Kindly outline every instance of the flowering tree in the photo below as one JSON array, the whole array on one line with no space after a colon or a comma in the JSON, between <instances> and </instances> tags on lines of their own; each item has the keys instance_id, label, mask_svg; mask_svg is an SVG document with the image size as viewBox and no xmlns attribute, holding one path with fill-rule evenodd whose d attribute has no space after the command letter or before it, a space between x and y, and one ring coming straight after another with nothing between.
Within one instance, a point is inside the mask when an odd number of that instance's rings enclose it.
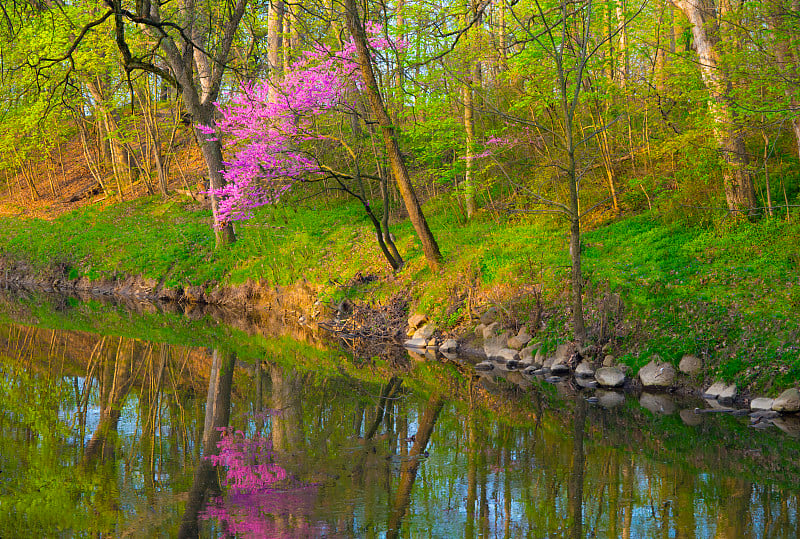
<instances>
[{"instance_id":1,"label":"flowering tree","mask_svg":"<svg viewBox=\"0 0 800 539\"><path fill-rule=\"evenodd\" d=\"M222 223L251 218L255 208L277 202L295 183L333 179L337 188L360 200L375 229L379 246L394 270L399 269L403 263L386 230L374 214L361 183L364 178L384 179L362 173L357 153L344 139L327 133L319 128L321 118L344 113L355 114L358 83L354 83L359 67L355 59L355 47L351 42L338 52L320 44L304 53L291 67L281 82L267 81L245 85L226 105L217 105L222 117L215 126L227 141L224 145L234 151L232 159L224 165L225 186L212 192L220 198L219 213ZM352 171L340 171L320 157L322 146L341 149L352 164ZM380 27L371 27L371 46L378 50L402 45L380 37ZM218 135L214 128L198 126L207 135ZM384 199L384 213L388 209Z\"/></svg>"}]
</instances>

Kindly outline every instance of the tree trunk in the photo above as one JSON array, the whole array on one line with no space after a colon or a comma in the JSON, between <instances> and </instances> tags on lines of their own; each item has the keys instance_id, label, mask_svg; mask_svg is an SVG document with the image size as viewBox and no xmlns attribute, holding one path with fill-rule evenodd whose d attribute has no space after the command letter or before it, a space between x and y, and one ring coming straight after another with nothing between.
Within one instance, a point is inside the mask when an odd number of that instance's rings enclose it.
<instances>
[{"instance_id":1,"label":"tree trunk","mask_svg":"<svg viewBox=\"0 0 800 539\"><path fill-rule=\"evenodd\" d=\"M432 270L437 271L442 259L438 246L429 228L415 193L404 161L400 151L393 125L384 105L373 70L367 44L367 38L354 0L345 0L346 19L347 27L355 42L358 61L365 84L365 90L373 112L380 126L393 173L413 226L421 242L426 261Z\"/></svg>"},{"instance_id":2,"label":"tree trunk","mask_svg":"<svg viewBox=\"0 0 800 539\"><path fill-rule=\"evenodd\" d=\"M466 156L464 183L464 190L467 218L471 219L474 215L476 211L475 194L475 160L474 156L475 138L474 105L472 84L475 77L470 77L466 82L463 89L464 105L464 124L466 136ZM475 71L479 69L476 62Z\"/></svg>"},{"instance_id":3,"label":"tree trunk","mask_svg":"<svg viewBox=\"0 0 800 539\"><path fill-rule=\"evenodd\" d=\"M716 6L714 0L670 0L673 4L685 14L691 24L695 47L699 57L701 74L705 84L710 93L709 111L714 122L713 132L725 166L723 174L724 190L729 211L751 214L756 206L755 192L751 175L747 169L748 159L743 136L730 100L731 82L722 67L717 49L720 43L719 29L716 17Z\"/></svg>"}]
</instances>

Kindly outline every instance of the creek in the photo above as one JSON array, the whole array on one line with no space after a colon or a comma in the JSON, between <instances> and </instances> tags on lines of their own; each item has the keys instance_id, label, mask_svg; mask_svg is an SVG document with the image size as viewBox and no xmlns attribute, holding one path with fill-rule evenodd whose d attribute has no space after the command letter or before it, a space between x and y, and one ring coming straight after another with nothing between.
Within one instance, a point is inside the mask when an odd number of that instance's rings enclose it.
<instances>
[{"instance_id":1,"label":"creek","mask_svg":"<svg viewBox=\"0 0 800 539\"><path fill-rule=\"evenodd\" d=\"M586 401L588 394L533 379L482 378L455 362L422 362L395 356L359 361L302 328L281 324L279 316L258 325L244 315L234 320L165 311L153 305L129 306L51 296L2 294L0 306L0 537L521 537L796 537L800 528L800 443L796 418L785 418L783 427L752 428L747 418L721 413L693 414L701 402L677 400L666 394L606 397L598 403Z\"/></svg>"}]
</instances>

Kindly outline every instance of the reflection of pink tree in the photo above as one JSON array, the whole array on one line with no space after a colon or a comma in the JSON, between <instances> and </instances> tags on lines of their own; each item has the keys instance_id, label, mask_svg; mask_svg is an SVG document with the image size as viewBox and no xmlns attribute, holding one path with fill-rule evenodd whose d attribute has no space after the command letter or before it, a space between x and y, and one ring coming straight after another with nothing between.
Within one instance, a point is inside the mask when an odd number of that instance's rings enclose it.
<instances>
[{"instance_id":1,"label":"reflection of pink tree","mask_svg":"<svg viewBox=\"0 0 800 539\"><path fill-rule=\"evenodd\" d=\"M222 437L218 444L219 454L205 457L213 464L225 468L224 486L228 487L228 494L212 500L200 517L204 519L217 519L229 533L249 537L284 537L288 535L313 535L324 534L325 524L313 523L311 513L315 505L316 486L303 483L291 477L283 467L276 463L271 437L258 434L250 437L229 427L220 429Z\"/></svg>"}]
</instances>

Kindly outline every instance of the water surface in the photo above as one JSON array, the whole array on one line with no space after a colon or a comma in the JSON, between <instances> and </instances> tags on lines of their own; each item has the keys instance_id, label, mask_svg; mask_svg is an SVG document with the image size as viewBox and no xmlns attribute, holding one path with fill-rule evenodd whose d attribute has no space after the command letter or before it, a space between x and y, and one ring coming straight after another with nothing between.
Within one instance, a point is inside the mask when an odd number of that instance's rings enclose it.
<instances>
[{"instance_id":1,"label":"water surface","mask_svg":"<svg viewBox=\"0 0 800 539\"><path fill-rule=\"evenodd\" d=\"M748 418L691 412L703 402L675 402L669 395L604 396L600 404L589 404L586 394L516 375L481 379L457 363L385 360L361 361L326 345L300 328L243 319L229 324L214 318L163 312L153 306L135 312L123 306L53 298L2 296L0 336L0 537L175 537L635 537L797 537L798 531L799 428L795 417L763 429L750 428ZM214 466L213 455L222 455L230 466Z\"/></svg>"}]
</instances>

